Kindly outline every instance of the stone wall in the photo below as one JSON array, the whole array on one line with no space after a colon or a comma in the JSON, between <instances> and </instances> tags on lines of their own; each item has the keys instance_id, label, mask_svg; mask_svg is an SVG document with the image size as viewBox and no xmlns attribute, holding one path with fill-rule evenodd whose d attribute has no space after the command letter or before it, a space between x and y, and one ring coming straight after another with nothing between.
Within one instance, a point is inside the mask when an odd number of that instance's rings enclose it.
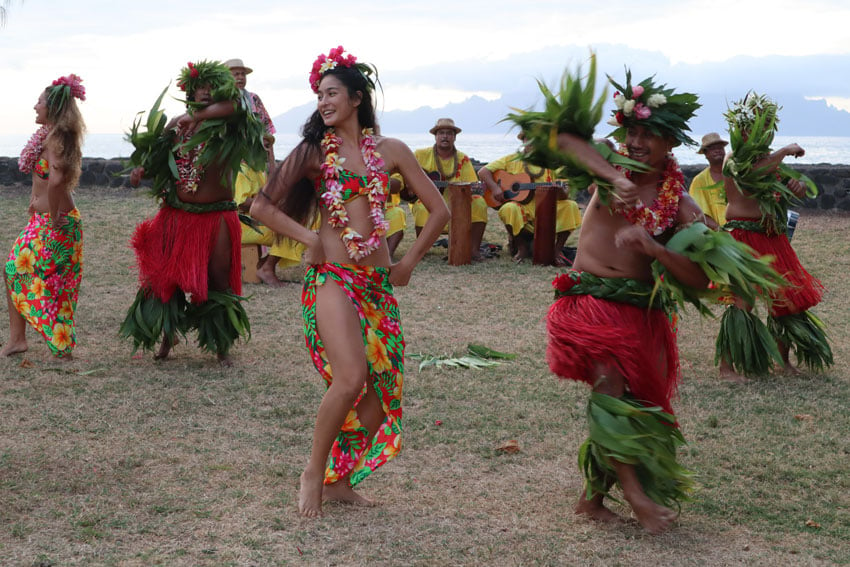
<instances>
[{"instance_id":1,"label":"stone wall","mask_svg":"<svg viewBox=\"0 0 850 567\"><path fill-rule=\"evenodd\" d=\"M124 186L129 187L127 175L116 175L125 168L123 161L116 159L90 158L83 158L82 171L79 183L83 187L94 186L119 187ZM31 175L19 172L17 165L17 158L0 157L0 186L20 185L27 185L31 183Z\"/></svg>"},{"instance_id":2,"label":"stone wall","mask_svg":"<svg viewBox=\"0 0 850 567\"><path fill-rule=\"evenodd\" d=\"M811 164L794 164L790 162L785 162L812 179L819 188L819 195L813 199L806 198L801 206L804 208L830 210L850 211L850 165ZM683 165L682 169L687 183L704 168L704 166L690 165Z\"/></svg>"},{"instance_id":3,"label":"stone wall","mask_svg":"<svg viewBox=\"0 0 850 567\"><path fill-rule=\"evenodd\" d=\"M803 208L850 211L850 165L835 165L825 164L807 165L793 165L798 170L813 179L820 189L820 193L817 198L804 200ZM116 175L124 169L123 161L115 159L84 158L80 186L129 187L126 175ZM30 184L30 176L19 172L17 166L17 158L0 157L0 186L26 185ZM687 184L704 166L699 165L684 165L682 168ZM476 169L484 164L473 160Z\"/></svg>"}]
</instances>

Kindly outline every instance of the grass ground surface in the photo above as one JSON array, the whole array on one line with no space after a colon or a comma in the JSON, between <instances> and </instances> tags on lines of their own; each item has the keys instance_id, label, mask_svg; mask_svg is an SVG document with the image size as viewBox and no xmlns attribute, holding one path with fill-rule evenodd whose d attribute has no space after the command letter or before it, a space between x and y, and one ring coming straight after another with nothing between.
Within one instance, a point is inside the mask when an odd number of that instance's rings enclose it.
<instances>
[{"instance_id":1,"label":"grass ground surface","mask_svg":"<svg viewBox=\"0 0 850 567\"><path fill-rule=\"evenodd\" d=\"M699 489L670 533L650 537L633 521L617 527L599 526L575 516L571 510L581 486L575 455L585 433L586 386L552 378L544 361L545 335L543 317L550 302L554 268L512 264L507 256L462 268L446 266L444 249L433 249L418 268L410 286L397 289L409 353L462 354L470 341L519 355L514 361L484 370L417 368L417 361L408 360L405 384L405 446L400 456L362 484L363 493L382 502L371 510L326 504L324 519L309 521L297 517L295 484L308 456L314 418L324 387L304 349L297 282L278 290L246 285L254 338L234 349L235 367L225 370L191 343L178 345L171 360L156 363L148 353L134 357L116 332L137 288L129 237L135 223L155 210L150 198L119 190L87 188L76 195L85 223L85 268L78 312L78 345L73 362L56 362L36 335L28 330L29 352L0 361L0 565L595 565L829 565L850 563L850 367L850 292L846 281L850 268L850 217L803 212L793 243L803 262L829 289L817 313L827 322L837 364L823 375L768 376L740 386L719 381L712 357L717 320L700 320L692 310L682 314L679 338L685 376L674 406L689 444L680 459L699 474ZM27 189L4 189L0 241L7 251L26 221ZM505 239L494 214L484 238L500 244ZM514 439L520 451L506 454L497 449ZM404 253L412 238L411 231L399 249ZM297 268L280 274L299 279Z\"/></svg>"}]
</instances>

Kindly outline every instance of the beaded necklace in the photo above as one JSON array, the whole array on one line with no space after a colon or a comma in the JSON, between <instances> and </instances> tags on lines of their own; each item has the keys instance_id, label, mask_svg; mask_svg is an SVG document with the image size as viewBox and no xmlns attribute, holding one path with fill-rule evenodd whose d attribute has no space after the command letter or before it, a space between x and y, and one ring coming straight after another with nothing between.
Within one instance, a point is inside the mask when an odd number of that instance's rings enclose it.
<instances>
[{"instance_id":1,"label":"beaded necklace","mask_svg":"<svg viewBox=\"0 0 850 567\"><path fill-rule=\"evenodd\" d=\"M363 128L359 146L367 172L366 178L370 211L369 215L374 227L367 239L349 226L349 217L342 198L343 187L339 180L339 174L345 159L340 157L338 151L343 139L336 135L333 128L329 128L321 142L325 160L321 167L325 190L320 197L329 212L329 224L333 227L342 229L340 236L349 256L355 260L360 260L378 248L381 243L381 238L388 230L388 223L384 217L384 208L386 197L380 175L384 162L379 153L375 149L376 145L372 128Z\"/></svg>"},{"instance_id":2,"label":"beaded necklace","mask_svg":"<svg viewBox=\"0 0 850 567\"><path fill-rule=\"evenodd\" d=\"M433 158L441 181L449 181L458 175L459 166L458 161L458 155L456 149L453 153L453 164L451 170L451 174L448 175L443 172L440 158L435 145L432 148Z\"/></svg>"},{"instance_id":3,"label":"beaded necklace","mask_svg":"<svg viewBox=\"0 0 850 567\"><path fill-rule=\"evenodd\" d=\"M523 161L523 169L528 176L532 182L536 182L537 179L542 177L546 172L545 168L541 167L536 175L532 173L527 163Z\"/></svg>"}]
</instances>

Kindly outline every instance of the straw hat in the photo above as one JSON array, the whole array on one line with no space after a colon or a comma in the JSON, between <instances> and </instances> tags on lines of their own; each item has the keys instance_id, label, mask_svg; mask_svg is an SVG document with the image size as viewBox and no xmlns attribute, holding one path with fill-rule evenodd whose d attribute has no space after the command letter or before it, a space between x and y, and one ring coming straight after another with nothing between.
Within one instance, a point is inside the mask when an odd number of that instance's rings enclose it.
<instances>
[{"instance_id":1,"label":"straw hat","mask_svg":"<svg viewBox=\"0 0 850 567\"><path fill-rule=\"evenodd\" d=\"M247 74L254 72L250 67L245 66L242 60L238 58L233 58L235 59L230 59L224 62L224 65L231 69L231 70L236 69L242 69Z\"/></svg>"},{"instance_id":2,"label":"straw hat","mask_svg":"<svg viewBox=\"0 0 850 567\"><path fill-rule=\"evenodd\" d=\"M437 130L444 129L448 129L453 130L456 134L462 132L461 128L457 127L454 122L451 118L439 118L434 126L429 131L432 135L436 133Z\"/></svg>"},{"instance_id":3,"label":"straw hat","mask_svg":"<svg viewBox=\"0 0 850 567\"><path fill-rule=\"evenodd\" d=\"M729 143L722 139L718 133L713 132L703 136L701 140L701 144L697 152L699 154L703 154L706 148L711 145L721 143L725 146Z\"/></svg>"}]
</instances>

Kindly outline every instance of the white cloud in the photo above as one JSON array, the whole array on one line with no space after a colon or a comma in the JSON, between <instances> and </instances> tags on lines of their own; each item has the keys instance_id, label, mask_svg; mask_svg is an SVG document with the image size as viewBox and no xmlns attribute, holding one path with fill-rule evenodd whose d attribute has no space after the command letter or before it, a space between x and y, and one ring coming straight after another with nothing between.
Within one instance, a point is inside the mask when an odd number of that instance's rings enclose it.
<instances>
[{"instance_id":1,"label":"white cloud","mask_svg":"<svg viewBox=\"0 0 850 567\"><path fill-rule=\"evenodd\" d=\"M806 96L805 100L823 100L831 107L843 111L850 112L850 97L841 97L819 96Z\"/></svg>"},{"instance_id":2,"label":"white cloud","mask_svg":"<svg viewBox=\"0 0 850 567\"><path fill-rule=\"evenodd\" d=\"M376 0L361 3L344 0L327 0L319 4L274 0L237 3L221 0L177 3L172 0L125 2L42 0L12 4L6 27L0 30L0 74L7 86L0 112L3 133L25 133L34 129L32 108L41 88L57 77L74 71L83 77L90 96L82 108L91 132L119 132L127 129L137 111L145 109L188 60L240 57L256 70L249 78L249 88L259 93L273 115L313 99L306 80L313 58L340 43L362 60L377 63L385 87L384 110L411 109L423 104L438 107L476 95L492 100L501 94L496 83L474 85L472 80L442 84L432 78L417 81L416 69L440 63L456 78L464 76L459 61L494 62L549 46L619 44L660 53L674 63L724 60L737 55L850 53L850 38L843 29L850 18L850 7L839 1L813 0L802 5L786 0L717 0L713 3L664 0L637 5L631 0L609 0L601 4L564 0L529 0L521 5L503 0L472 0L461 2L445 0ZM505 89L519 76L537 76L544 61L529 60L528 68L503 70ZM169 112L179 112L180 104L169 100ZM404 84L392 83L393 74L404 75ZM835 76L836 85L845 79Z\"/></svg>"}]
</instances>

